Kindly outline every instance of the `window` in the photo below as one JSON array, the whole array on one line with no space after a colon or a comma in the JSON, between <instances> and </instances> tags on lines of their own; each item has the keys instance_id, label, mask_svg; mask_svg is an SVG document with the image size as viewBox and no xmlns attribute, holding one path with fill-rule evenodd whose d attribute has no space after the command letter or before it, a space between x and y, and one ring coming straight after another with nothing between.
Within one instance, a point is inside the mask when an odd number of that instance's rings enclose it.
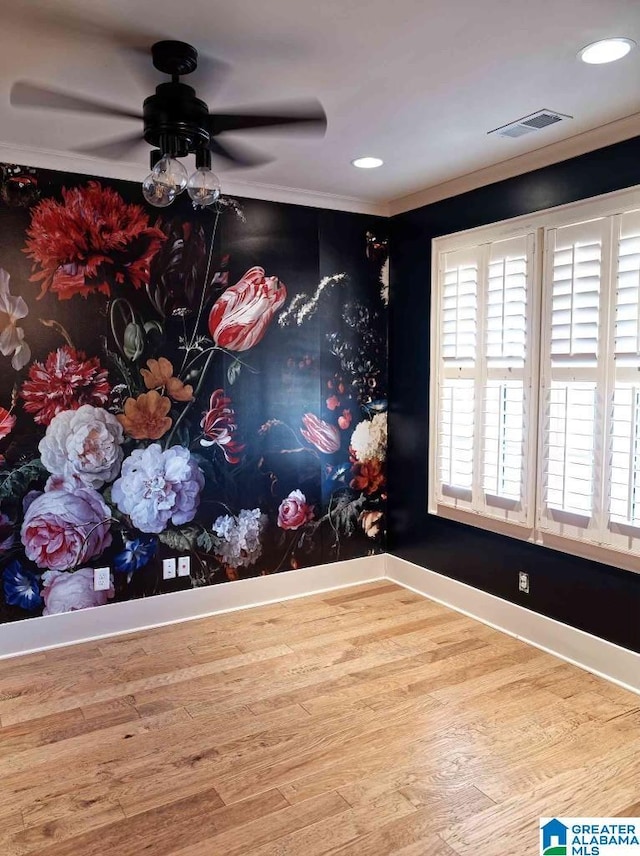
<instances>
[{"instance_id":1,"label":"window","mask_svg":"<svg viewBox=\"0 0 640 856\"><path fill-rule=\"evenodd\" d=\"M640 572L640 191L634 190L435 240L433 259L431 405L429 508L431 512Z\"/></svg>"}]
</instances>

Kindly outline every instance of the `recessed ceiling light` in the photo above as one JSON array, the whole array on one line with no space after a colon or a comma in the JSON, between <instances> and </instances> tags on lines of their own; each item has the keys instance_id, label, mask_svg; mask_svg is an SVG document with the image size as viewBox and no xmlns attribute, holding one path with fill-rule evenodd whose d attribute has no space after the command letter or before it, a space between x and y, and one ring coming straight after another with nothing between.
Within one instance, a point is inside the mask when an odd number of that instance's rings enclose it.
<instances>
[{"instance_id":1,"label":"recessed ceiling light","mask_svg":"<svg viewBox=\"0 0 640 856\"><path fill-rule=\"evenodd\" d=\"M383 165L383 160L376 157L366 156L354 159L351 163L355 167L363 169L370 169L377 168Z\"/></svg>"},{"instance_id":2,"label":"recessed ceiling light","mask_svg":"<svg viewBox=\"0 0 640 856\"><path fill-rule=\"evenodd\" d=\"M627 55L636 44L633 40L621 37L599 40L591 44L582 49L577 56L584 62L590 64L602 64L612 62L618 60Z\"/></svg>"}]
</instances>

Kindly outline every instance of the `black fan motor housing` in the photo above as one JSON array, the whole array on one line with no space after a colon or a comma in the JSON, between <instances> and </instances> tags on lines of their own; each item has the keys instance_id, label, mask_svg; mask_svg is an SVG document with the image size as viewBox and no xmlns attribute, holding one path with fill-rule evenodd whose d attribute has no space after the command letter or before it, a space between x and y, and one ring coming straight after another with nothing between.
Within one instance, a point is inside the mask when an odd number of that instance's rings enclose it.
<instances>
[{"instance_id":1,"label":"black fan motor housing","mask_svg":"<svg viewBox=\"0 0 640 856\"><path fill-rule=\"evenodd\" d=\"M209 112L207 104L197 97L194 88L179 82L167 82L157 86L155 94L145 99L143 107L144 125L144 139L151 145L174 157L184 157L191 151L209 146L210 134L206 129L209 119Z\"/></svg>"}]
</instances>

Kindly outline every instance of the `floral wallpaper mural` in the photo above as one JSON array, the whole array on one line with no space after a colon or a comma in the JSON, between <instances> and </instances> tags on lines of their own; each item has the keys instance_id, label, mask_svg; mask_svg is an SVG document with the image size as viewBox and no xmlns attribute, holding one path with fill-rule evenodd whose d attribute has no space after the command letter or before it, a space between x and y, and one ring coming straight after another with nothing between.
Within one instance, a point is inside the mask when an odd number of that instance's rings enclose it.
<instances>
[{"instance_id":1,"label":"floral wallpaper mural","mask_svg":"<svg viewBox=\"0 0 640 856\"><path fill-rule=\"evenodd\" d=\"M279 572L372 553L382 549L385 525L387 250L383 219L252 200L222 199L215 210L194 211L188 198L161 212L144 206L137 184L0 164L0 621L10 621ZM191 575L163 581L162 558L190 555ZM94 592L93 568L111 568L111 589Z\"/></svg>"}]
</instances>

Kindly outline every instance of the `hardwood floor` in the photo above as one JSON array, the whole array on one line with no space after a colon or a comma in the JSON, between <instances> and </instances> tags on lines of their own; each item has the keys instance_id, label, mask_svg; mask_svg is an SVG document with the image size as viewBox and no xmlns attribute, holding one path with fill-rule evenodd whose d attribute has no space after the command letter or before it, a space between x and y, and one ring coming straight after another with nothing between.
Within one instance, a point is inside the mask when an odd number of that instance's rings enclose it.
<instances>
[{"instance_id":1,"label":"hardwood floor","mask_svg":"<svg viewBox=\"0 0 640 856\"><path fill-rule=\"evenodd\" d=\"M498 632L392 584L379 583L0 662L0 853L4 856L309 856L328 853L343 856L493 856L538 854L538 817L549 815L640 815L640 698Z\"/></svg>"}]
</instances>

